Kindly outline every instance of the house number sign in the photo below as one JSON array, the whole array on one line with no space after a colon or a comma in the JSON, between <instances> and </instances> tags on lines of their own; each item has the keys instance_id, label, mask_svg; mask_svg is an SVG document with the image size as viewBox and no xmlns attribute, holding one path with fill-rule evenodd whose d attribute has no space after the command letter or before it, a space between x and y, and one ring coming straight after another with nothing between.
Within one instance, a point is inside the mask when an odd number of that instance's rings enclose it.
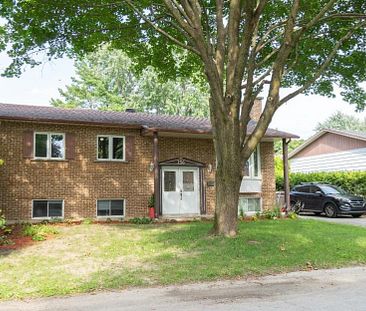
<instances>
[{"instance_id":1,"label":"house number sign","mask_svg":"<svg viewBox=\"0 0 366 311\"><path fill-rule=\"evenodd\" d=\"M178 163L179 165L183 165L187 163L186 162L185 160L180 158L179 160L178 158Z\"/></svg>"}]
</instances>

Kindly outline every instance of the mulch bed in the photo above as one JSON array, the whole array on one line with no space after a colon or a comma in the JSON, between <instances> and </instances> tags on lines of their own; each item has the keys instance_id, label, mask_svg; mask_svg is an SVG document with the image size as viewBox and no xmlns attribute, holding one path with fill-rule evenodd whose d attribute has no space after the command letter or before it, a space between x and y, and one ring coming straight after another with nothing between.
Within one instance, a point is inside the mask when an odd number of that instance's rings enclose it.
<instances>
[{"instance_id":1,"label":"mulch bed","mask_svg":"<svg viewBox=\"0 0 366 311\"><path fill-rule=\"evenodd\" d=\"M24 236L22 233L22 226L20 225L11 225L9 226L12 230L10 234L6 234L7 241L9 241L9 244L6 244L0 245L0 250L14 250L26 247L35 243L37 242L32 240L32 237L28 236ZM0 236L1 236L5 235L4 234L0 229Z\"/></svg>"}]
</instances>

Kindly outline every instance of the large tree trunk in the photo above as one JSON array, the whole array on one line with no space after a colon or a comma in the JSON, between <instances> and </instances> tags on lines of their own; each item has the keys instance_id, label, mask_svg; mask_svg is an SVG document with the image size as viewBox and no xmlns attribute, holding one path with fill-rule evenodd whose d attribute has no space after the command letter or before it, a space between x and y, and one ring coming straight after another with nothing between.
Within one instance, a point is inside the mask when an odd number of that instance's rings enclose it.
<instances>
[{"instance_id":1,"label":"large tree trunk","mask_svg":"<svg viewBox=\"0 0 366 311\"><path fill-rule=\"evenodd\" d=\"M242 160L240 154L240 147L238 134L238 130L232 122L228 122L229 124L222 124L214 136L214 141L216 152L217 161L216 180L216 203L215 214L214 233L216 234L228 236L235 236L237 232L238 204L240 186L241 184L243 167L242 166Z\"/></svg>"}]
</instances>

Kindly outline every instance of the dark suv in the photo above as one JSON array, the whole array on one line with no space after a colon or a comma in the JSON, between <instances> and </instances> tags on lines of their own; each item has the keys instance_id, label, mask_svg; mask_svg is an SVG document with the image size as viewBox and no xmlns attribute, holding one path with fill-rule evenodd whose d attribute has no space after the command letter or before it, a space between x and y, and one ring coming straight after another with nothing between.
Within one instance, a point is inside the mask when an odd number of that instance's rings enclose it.
<instances>
[{"instance_id":1,"label":"dark suv","mask_svg":"<svg viewBox=\"0 0 366 311\"><path fill-rule=\"evenodd\" d=\"M298 185L293 188L290 194L290 201L292 205L299 201L304 204L301 211L312 212L319 215L324 212L327 217L335 217L338 215L351 215L354 217L359 217L366 213L366 203L362 197L352 195L340 188L329 184L313 183L308 183L304 184Z\"/></svg>"}]
</instances>

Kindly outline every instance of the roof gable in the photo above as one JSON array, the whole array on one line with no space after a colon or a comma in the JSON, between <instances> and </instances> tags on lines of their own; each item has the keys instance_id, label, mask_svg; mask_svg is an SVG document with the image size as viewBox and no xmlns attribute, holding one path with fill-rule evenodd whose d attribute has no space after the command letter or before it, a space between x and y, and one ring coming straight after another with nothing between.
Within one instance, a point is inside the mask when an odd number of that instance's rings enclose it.
<instances>
[{"instance_id":1,"label":"roof gable","mask_svg":"<svg viewBox=\"0 0 366 311\"><path fill-rule=\"evenodd\" d=\"M343 151L353 149L361 148L366 146L366 133L353 131L345 131L329 129L325 129L317 133L311 137L307 140L301 145L289 154L290 159L301 155L306 150L310 148L316 144L320 144L323 139L325 141L322 143L327 143L326 138L329 137L328 142L331 142L331 138L334 142L334 136L339 138L339 143L333 143L333 148L339 149L332 152ZM331 153L331 149L327 150L323 150L323 152L318 152L318 154ZM359 143L356 142L359 141Z\"/></svg>"}]
</instances>

